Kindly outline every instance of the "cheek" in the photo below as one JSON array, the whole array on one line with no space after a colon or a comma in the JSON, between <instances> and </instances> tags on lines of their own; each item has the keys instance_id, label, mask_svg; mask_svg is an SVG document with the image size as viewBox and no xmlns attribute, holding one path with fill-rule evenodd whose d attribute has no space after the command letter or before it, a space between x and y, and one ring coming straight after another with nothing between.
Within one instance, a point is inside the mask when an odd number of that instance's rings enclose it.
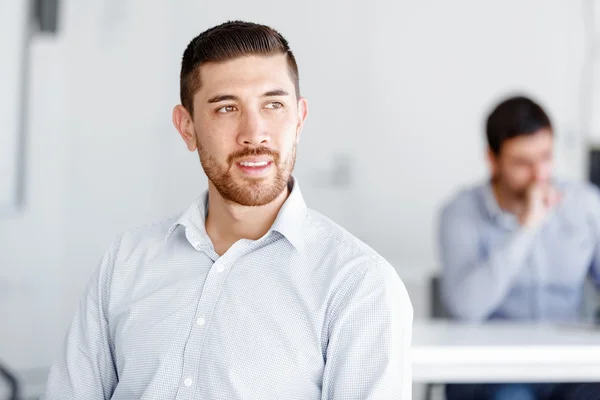
<instances>
[{"instance_id":1,"label":"cheek","mask_svg":"<svg viewBox=\"0 0 600 400\"><path fill-rule=\"evenodd\" d=\"M216 159L220 159L229 154L235 149L235 138L222 129L221 129L209 124L204 124L197 132L197 138L199 144L205 152L211 154Z\"/></svg>"},{"instance_id":2,"label":"cheek","mask_svg":"<svg viewBox=\"0 0 600 400\"><path fill-rule=\"evenodd\" d=\"M543 179L547 180L551 178L552 172L552 163L548 162L549 163L544 163L540 169L540 175L541 175Z\"/></svg>"},{"instance_id":3,"label":"cheek","mask_svg":"<svg viewBox=\"0 0 600 400\"><path fill-rule=\"evenodd\" d=\"M297 124L295 120L291 118L283 118L278 120L273 120L269 130L272 134L272 140L283 150L284 149L291 148L293 144L295 144L297 140L298 129Z\"/></svg>"},{"instance_id":4,"label":"cheek","mask_svg":"<svg viewBox=\"0 0 600 400\"><path fill-rule=\"evenodd\" d=\"M280 132L287 132L292 131L296 132L297 127L298 123L298 118L297 113L292 110L289 110L278 113L274 113L270 119L272 129L275 129Z\"/></svg>"},{"instance_id":5,"label":"cheek","mask_svg":"<svg viewBox=\"0 0 600 400\"><path fill-rule=\"evenodd\" d=\"M279 143L277 143L277 149L281 156L282 160L286 160L290 158L296 145L296 135L294 130L292 135L291 133L279 139Z\"/></svg>"},{"instance_id":6,"label":"cheek","mask_svg":"<svg viewBox=\"0 0 600 400\"><path fill-rule=\"evenodd\" d=\"M507 180L511 181L513 184L520 185L528 182L531 178L531 173L529 168L525 167L511 167L506 170L504 174Z\"/></svg>"}]
</instances>

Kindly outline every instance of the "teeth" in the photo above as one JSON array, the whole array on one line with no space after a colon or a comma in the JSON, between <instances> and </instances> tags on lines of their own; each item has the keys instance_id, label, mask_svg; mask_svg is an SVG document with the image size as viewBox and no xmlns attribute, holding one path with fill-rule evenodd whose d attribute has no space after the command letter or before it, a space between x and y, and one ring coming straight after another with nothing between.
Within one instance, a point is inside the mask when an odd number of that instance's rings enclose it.
<instances>
[{"instance_id":1,"label":"teeth","mask_svg":"<svg viewBox=\"0 0 600 400\"><path fill-rule=\"evenodd\" d=\"M240 162L240 166L241 165L245 167L263 167L267 165L269 163L266 161L262 161L264 162Z\"/></svg>"}]
</instances>

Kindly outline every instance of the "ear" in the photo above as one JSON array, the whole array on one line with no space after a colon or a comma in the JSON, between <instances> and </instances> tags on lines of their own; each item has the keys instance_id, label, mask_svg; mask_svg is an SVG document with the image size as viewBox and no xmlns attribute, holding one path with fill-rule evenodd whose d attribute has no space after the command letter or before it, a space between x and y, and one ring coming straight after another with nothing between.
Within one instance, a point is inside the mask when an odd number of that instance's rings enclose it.
<instances>
[{"instance_id":1,"label":"ear","mask_svg":"<svg viewBox=\"0 0 600 400\"><path fill-rule=\"evenodd\" d=\"M300 139L300 137L305 121L308 115L308 105L307 101L304 97L300 97L298 100L298 120L296 138L296 142L298 143Z\"/></svg>"},{"instance_id":2,"label":"ear","mask_svg":"<svg viewBox=\"0 0 600 400\"><path fill-rule=\"evenodd\" d=\"M194 127L192 118L190 114L185 107L180 104L173 109L173 114L172 119L175 127L185 142L189 151L194 151L197 149L197 141Z\"/></svg>"}]
</instances>

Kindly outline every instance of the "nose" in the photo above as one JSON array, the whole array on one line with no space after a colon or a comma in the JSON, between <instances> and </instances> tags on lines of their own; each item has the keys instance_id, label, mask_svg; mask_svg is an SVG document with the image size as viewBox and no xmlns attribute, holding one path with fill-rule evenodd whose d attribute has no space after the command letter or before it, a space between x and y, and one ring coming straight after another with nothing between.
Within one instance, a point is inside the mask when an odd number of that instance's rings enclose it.
<instances>
[{"instance_id":1,"label":"nose","mask_svg":"<svg viewBox=\"0 0 600 400\"><path fill-rule=\"evenodd\" d=\"M265 119L260 112L251 110L246 110L243 114L240 120L238 139L238 143L243 146L263 146L269 143L270 137Z\"/></svg>"}]
</instances>

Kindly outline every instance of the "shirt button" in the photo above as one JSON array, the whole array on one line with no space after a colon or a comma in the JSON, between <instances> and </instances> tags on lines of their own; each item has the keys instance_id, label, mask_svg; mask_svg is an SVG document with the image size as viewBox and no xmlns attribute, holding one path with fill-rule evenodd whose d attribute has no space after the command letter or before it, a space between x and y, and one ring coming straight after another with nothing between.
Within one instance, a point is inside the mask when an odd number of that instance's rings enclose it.
<instances>
[{"instance_id":1,"label":"shirt button","mask_svg":"<svg viewBox=\"0 0 600 400\"><path fill-rule=\"evenodd\" d=\"M188 387L192 385L192 379L188 377L184 380L184 384L187 388Z\"/></svg>"},{"instance_id":2,"label":"shirt button","mask_svg":"<svg viewBox=\"0 0 600 400\"><path fill-rule=\"evenodd\" d=\"M197 320L197 324L200 326L203 326L205 323L205 319L203 317L199 317Z\"/></svg>"},{"instance_id":3,"label":"shirt button","mask_svg":"<svg viewBox=\"0 0 600 400\"><path fill-rule=\"evenodd\" d=\"M217 271L219 272L223 272L224 270L224 266L222 265L218 265L217 267Z\"/></svg>"}]
</instances>

